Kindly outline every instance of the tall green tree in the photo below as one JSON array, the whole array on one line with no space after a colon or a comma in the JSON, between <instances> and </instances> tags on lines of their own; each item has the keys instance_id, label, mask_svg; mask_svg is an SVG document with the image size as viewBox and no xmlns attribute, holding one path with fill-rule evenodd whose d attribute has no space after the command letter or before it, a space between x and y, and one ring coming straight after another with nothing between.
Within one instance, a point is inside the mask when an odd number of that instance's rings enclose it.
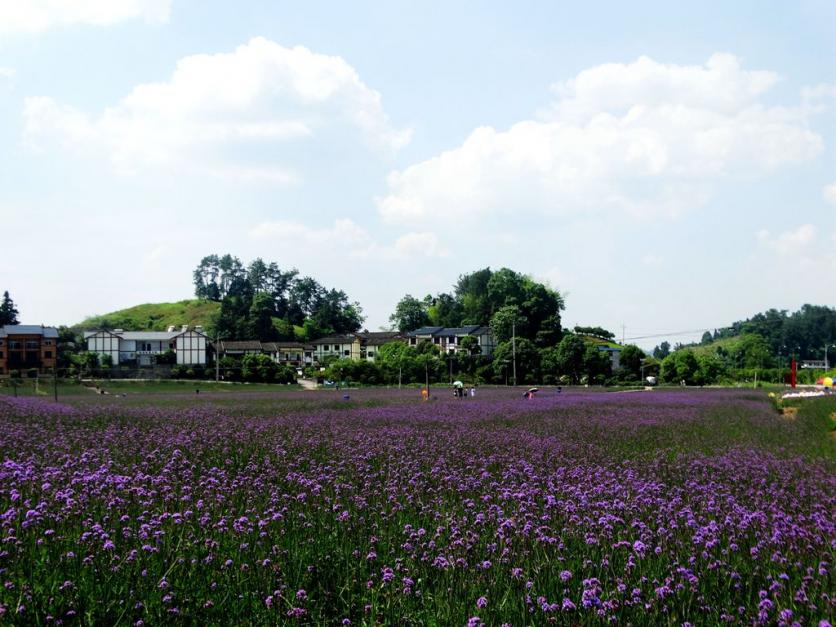
<instances>
[{"instance_id":1,"label":"tall green tree","mask_svg":"<svg viewBox=\"0 0 836 627\"><path fill-rule=\"evenodd\" d=\"M556 354L557 364L561 373L569 376L573 383L578 383L585 369L586 342L576 334L565 335L557 347Z\"/></svg>"},{"instance_id":2,"label":"tall green tree","mask_svg":"<svg viewBox=\"0 0 836 627\"><path fill-rule=\"evenodd\" d=\"M528 319L521 312L519 307L515 305L508 305L502 307L496 311L490 321L491 332L495 343L505 342L511 339L514 334L520 337L525 337L527 334Z\"/></svg>"},{"instance_id":3,"label":"tall green tree","mask_svg":"<svg viewBox=\"0 0 836 627\"><path fill-rule=\"evenodd\" d=\"M10 296L8 291L4 291L2 299L0 303L0 326L7 325L14 325L19 324L18 316L19 312Z\"/></svg>"},{"instance_id":4,"label":"tall green tree","mask_svg":"<svg viewBox=\"0 0 836 627\"><path fill-rule=\"evenodd\" d=\"M641 375L641 369L642 361L646 356L644 352L637 346L633 345L625 345L622 350L619 357L619 363L620 367L625 374L629 374L631 378L638 379Z\"/></svg>"},{"instance_id":5,"label":"tall green tree","mask_svg":"<svg viewBox=\"0 0 836 627\"><path fill-rule=\"evenodd\" d=\"M657 359L662 360L666 358L670 353L671 348L669 342L663 341L660 345L656 346L653 351L653 357Z\"/></svg>"},{"instance_id":6,"label":"tall green tree","mask_svg":"<svg viewBox=\"0 0 836 627\"><path fill-rule=\"evenodd\" d=\"M426 325L430 323L426 302L418 299L407 293L396 305L395 311L389 318L390 322L401 332L411 331Z\"/></svg>"}]
</instances>

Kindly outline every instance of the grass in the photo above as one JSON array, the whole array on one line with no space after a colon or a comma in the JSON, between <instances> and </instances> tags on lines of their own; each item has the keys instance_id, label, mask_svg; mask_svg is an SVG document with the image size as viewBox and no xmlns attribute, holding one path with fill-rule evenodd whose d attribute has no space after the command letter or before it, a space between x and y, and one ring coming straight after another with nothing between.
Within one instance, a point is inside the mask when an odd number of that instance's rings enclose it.
<instances>
[{"instance_id":1,"label":"grass","mask_svg":"<svg viewBox=\"0 0 836 627\"><path fill-rule=\"evenodd\" d=\"M168 303L151 303L138 305L110 313L89 317L75 326L76 329L83 330L101 328L119 328L136 331L155 330L163 331L172 324L178 328L183 325L195 326L200 325L208 328L216 314L220 309L220 303L211 301L194 299Z\"/></svg>"},{"instance_id":2,"label":"grass","mask_svg":"<svg viewBox=\"0 0 836 627\"><path fill-rule=\"evenodd\" d=\"M74 382L61 381L58 385L58 398L95 395L94 386L111 394L144 395L193 394L195 390L225 394L264 392L281 393L302 388L295 384L289 385L258 383L233 383L197 380L98 380L94 381ZM37 386L33 379L24 379L17 388L17 396L37 396L52 399L54 391L52 381L48 379L41 380ZM7 378L0 382L0 396L14 396L16 390Z\"/></svg>"}]
</instances>

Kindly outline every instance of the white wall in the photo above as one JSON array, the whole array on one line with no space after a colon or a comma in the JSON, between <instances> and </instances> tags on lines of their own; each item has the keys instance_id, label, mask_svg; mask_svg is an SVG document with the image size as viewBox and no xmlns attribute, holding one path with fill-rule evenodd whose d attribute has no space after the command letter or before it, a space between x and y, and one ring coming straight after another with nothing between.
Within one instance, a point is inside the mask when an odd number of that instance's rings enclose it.
<instances>
[{"instance_id":1,"label":"white wall","mask_svg":"<svg viewBox=\"0 0 836 627\"><path fill-rule=\"evenodd\" d=\"M176 343L177 365L205 365L207 362L206 354L207 346L207 337L195 331L188 331L176 337Z\"/></svg>"}]
</instances>

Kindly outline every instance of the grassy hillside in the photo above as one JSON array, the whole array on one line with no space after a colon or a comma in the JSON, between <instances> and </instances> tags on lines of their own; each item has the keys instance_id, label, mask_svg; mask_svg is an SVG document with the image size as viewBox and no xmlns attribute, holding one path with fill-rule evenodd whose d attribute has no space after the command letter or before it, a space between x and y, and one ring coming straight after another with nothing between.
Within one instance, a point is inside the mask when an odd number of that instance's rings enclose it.
<instances>
[{"instance_id":1,"label":"grassy hillside","mask_svg":"<svg viewBox=\"0 0 836 627\"><path fill-rule=\"evenodd\" d=\"M213 316L220 308L220 303L201 300L185 300L173 303L152 303L139 305L125 309L101 315L89 317L73 327L77 329L118 328L126 330L151 330L164 331L170 325L180 326L186 324L191 326L198 325L209 327Z\"/></svg>"},{"instance_id":2,"label":"grassy hillside","mask_svg":"<svg viewBox=\"0 0 836 627\"><path fill-rule=\"evenodd\" d=\"M597 337L589 335L579 335L585 341L592 344L606 346L610 348L619 349L623 348L623 346L614 341L607 340Z\"/></svg>"}]
</instances>

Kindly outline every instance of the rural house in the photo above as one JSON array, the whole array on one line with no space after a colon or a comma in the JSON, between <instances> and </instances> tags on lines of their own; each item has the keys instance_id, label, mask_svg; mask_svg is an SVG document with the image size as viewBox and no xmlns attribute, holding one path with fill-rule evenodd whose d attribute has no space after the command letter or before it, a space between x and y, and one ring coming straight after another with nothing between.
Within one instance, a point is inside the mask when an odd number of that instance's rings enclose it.
<instances>
[{"instance_id":1,"label":"rural house","mask_svg":"<svg viewBox=\"0 0 836 627\"><path fill-rule=\"evenodd\" d=\"M468 325L460 327L423 327L407 333L410 346L415 346L422 341L428 341L440 347L442 353L457 353L461 348L461 341L466 337L472 337L476 339L476 344L479 348L479 354L487 356L491 356L495 347L489 327L480 325Z\"/></svg>"},{"instance_id":2,"label":"rural house","mask_svg":"<svg viewBox=\"0 0 836 627\"><path fill-rule=\"evenodd\" d=\"M57 346L58 332L56 328L39 325L6 325L0 328L0 375L6 375L13 371L18 371L22 374L28 370L36 369L41 373L51 371L57 364Z\"/></svg>"},{"instance_id":3,"label":"rural house","mask_svg":"<svg viewBox=\"0 0 836 627\"><path fill-rule=\"evenodd\" d=\"M170 350L175 352L177 365L206 365L209 342L201 327L197 326L191 331L185 324L179 331L172 326L166 331L125 331L121 329L89 331L83 333L89 351L97 353L101 356L110 356L114 365L135 365L139 367L153 365L157 356Z\"/></svg>"}]
</instances>

